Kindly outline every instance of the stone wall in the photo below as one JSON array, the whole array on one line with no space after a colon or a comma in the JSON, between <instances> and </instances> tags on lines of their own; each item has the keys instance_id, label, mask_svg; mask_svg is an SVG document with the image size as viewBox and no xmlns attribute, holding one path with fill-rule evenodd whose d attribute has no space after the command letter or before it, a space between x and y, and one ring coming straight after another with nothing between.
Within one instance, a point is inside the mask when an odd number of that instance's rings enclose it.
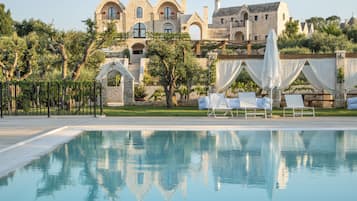
<instances>
[{"instance_id":1,"label":"stone wall","mask_svg":"<svg viewBox=\"0 0 357 201\"><path fill-rule=\"evenodd\" d=\"M134 103L134 82L133 80L125 79L124 80L124 93L123 91L124 97L124 104L127 105L133 105Z\"/></svg>"},{"instance_id":2,"label":"stone wall","mask_svg":"<svg viewBox=\"0 0 357 201\"><path fill-rule=\"evenodd\" d=\"M122 86L116 87L110 87L106 86L105 88L104 86L103 96L104 94L104 99L106 104L111 103L123 103L123 88Z\"/></svg>"},{"instance_id":3,"label":"stone wall","mask_svg":"<svg viewBox=\"0 0 357 201\"><path fill-rule=\"evenodd\" d=\"M334 106L337 108L344 108L345 106L346 100L344 86L343 82L338 82L342 80L337 79L337 80L336 87L336 91L334 95L335 103L334 101ZM336 51L336 71L335 73L337 78L338 78L338 73L340 68L344 73L344 69L346 65L346 51Z\"/></svg>"}]
</instances>

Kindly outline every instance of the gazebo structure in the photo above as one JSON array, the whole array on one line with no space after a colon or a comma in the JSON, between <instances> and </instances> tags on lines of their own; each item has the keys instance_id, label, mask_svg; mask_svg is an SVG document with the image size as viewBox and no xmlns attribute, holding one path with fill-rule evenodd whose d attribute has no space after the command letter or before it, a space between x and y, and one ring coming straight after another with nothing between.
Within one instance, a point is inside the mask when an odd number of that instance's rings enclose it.
<instances>
[{"instance_id":1,"label":"gazebo structure","mask_svg":"<svg viewBox=\"0 0 357 201\"><path fill-rule=\"evenodd\" d=\"M280 55L281 68L280 71L281 81L280 92L289 87L299 75L302 72L309 82L314 88L324 90L328 93L333 96L334 102L334 107L340 108L345 107L346 98L346 94L353 89L354 89L357 84L357 54L351 53L347 53L344 51L336 51L336 54L320 54L298 55ZM216 75L217 78L215 87L217 91L222 92L227 90L238 76L243 68L249 73L249 74L254 82L260 87L262 87L263 56L261 55L229 56L221 55L217 58L219 59L217 66ZM279 107L279 102L275 107Z\"/></svg>"},{"instance_id":2,"label":"gazebo structure","mask_svg":"<svg viewBox=\"0 0 357 201\"><path fill-rule=\"evenodd\" d=\"M111 58L106 60L101 68L100 72L96 78L96 80L102 84L103 88L103 103L108 106L113 106L134 105L134 83L135 79L128 69L128 59Z\"/></svg>"}]
</instances>

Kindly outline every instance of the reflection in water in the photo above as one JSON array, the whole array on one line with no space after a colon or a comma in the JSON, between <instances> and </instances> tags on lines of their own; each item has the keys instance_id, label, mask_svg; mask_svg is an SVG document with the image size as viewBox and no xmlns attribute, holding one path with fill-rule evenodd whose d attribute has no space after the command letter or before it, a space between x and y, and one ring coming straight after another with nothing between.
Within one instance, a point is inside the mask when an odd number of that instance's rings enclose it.
<instances>
[{"instance_id":1,"label":"reflection in water","mask_svg":"<svg viewBox=\"0 0 357 201\"><path fill-rule=\"evenodd\" d=\"M130 131L126 132L88 132L24 168L0 180L0 200L66 200L66 195L75 194L77 200L93 201L98 200L205 200L219 200L219 195L226 193L225 189L234 189L227 192L231 197L223 200L237 200L235 196L243 189L265 190L264 200L285 200L276 194L279 192L289 191L289 180L292 175L305 172L307 179L301 185L309 184L309 175L320 175L324 172L337 178L343 173L356 178L357 162L357 132L341 131L313 131L233 132L229 131L215 132L149 132ZM23 196L14 193L26 183L30 183Z\"/></svg>"}]
</instances>

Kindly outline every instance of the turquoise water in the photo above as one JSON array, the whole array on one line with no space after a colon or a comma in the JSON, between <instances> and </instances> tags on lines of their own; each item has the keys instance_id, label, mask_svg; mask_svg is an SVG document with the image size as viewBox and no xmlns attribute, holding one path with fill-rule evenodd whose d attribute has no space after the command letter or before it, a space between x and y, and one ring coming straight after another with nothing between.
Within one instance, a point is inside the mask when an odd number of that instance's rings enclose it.
<instances>
[{"instance_id":1,"label":"turquoise water","mask_svg":"<svg viewBox=\"0 0 357 201\"><path fill-rule=\"evenodd\" d=\"M0 180L0 201L105 201L109 200L132 201L167 201L223 201L227 200L278 201L334 201L338 200L349 201L357 201L357 131L288 131L258 132L248 131L226 132L167 132L161 131L153 132L130 131L126 132L88 132L35 161Z\"/></svg>"}]
</instances>

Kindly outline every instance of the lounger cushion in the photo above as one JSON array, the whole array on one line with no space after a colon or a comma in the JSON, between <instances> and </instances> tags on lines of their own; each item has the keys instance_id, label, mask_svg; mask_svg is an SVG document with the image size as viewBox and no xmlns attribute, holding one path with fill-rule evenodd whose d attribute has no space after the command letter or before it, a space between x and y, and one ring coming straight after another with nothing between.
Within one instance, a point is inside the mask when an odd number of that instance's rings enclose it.
<instances>
[{"instance_id":1,"label":"lounger cushion","mask_svg":"<svg viewBox=\"0 0 357 201\"><path fill-rule=\"evenodd\" d=\"M263 98L258 98L257 100L257 104L258 108L265 109L270 109L271 107L271 99L265 97Z\"/></svg>"},{"instance_id":2,"label":"lounger cushion","mask_svg":"<svg viewBox=\"0 0 357 201\"><path fill-rule=\"evenodd\" d=\"M357 104L357 97L352 97L354 98L348 98L347 100L348 104Z\"/></svg>"},{"instance_id":3,"label":"lounger cushion","mask_svg":"<svg viewBox=\"0 0 357 201\"><path fill-rule=\"evenodd\" d=\"M348 98L347 101L347 109L353 110L351 109L357 109L357 97L353 97L355 98Z\"/></svg>"},{"instance_id":4,"label":"lounger cushion","mask_svg":"<svg viewBox=\"0 0 357 201\"><path fill-rule=\"evenodd\" d=\"M270 103L271 105L271 99L265 97L263 98L257 98L257 104L258 108L264 109L269 109L271 108ZM198 100L198 104L199 110L204 110L209 108L209 100L208 96L203 96L205 97L200 97ZM240 109L240 103L239 98L227 98L226 100L228 104L229 107L233 109Z\"/></svg>"},{"instance_id":5,"label":"lounger cushion","mask_svg":"<svg viewBox=\"0 0 357 201\"><path fill-rule=\"evenodd\" d=\"M209 100L208 96L204 96L206 97L200 97L198 100L198 102L199 110L203 110L208 109L209 105Z\"/></svg>"},{"instance_id":6,"label":"lounger cushion","mask_svg":"<svg viewBox=\"0 0 357 201\"><path fill-rule=\"evenodd\" d=\"M348 109L351 110L356 110L357 108L357 104L350 104L349 106L348 104Z\"/></svg>"},{"instance_id":7,"label":"lounger cushion","mask_svg":"<svg viewBox=\"0 0 357 201\"><path fill-rule=\"evenodd\" d=\"M227 98L228 106L233 109L239 109L240 107L240 103L239 98Z\"/></svg>"}]
</instances>

